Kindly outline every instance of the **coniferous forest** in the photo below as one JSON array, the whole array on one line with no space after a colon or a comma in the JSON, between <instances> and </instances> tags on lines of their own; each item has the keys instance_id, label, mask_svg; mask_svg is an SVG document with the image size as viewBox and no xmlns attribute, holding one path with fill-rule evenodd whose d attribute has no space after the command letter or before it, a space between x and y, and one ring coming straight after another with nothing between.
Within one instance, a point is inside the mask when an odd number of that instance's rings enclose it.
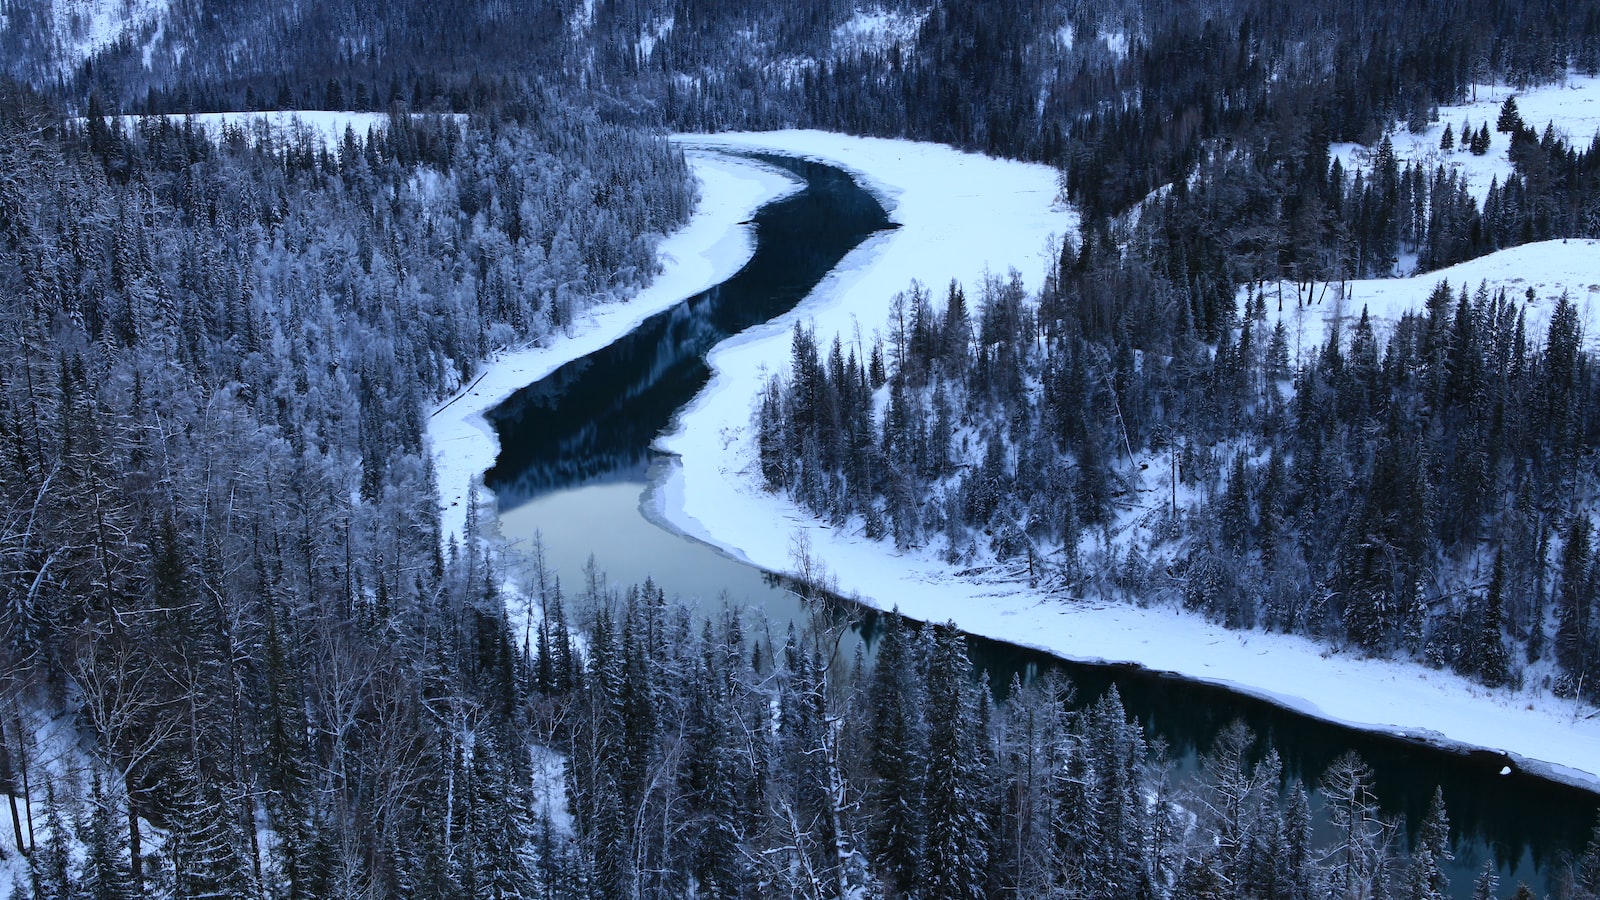
<instances>
[{"instance_id":1,"label":"coniferous forest","mask_svg":"<svg viewBox=\"0 0 1600 900\"><path fill-rule=\"evenodd\" d=\"M1073 595L1175 603L1233 627L1262 627L1455 671L1495 689L1546 676L1555 692L1600 702L1600 544L1584 504L1595 496L1600 390L1574 302L1559 303L1545 331L1529 329L1526 297L1448 281L1391 330L1358 323L1297 354L1275 316L1290 286L1431 270L1538 239L1600 237L1600 140L1522 121L1514 104L1451 143L1509 152L1513 172L1478 200L1456 176L1397 158L1387 128L1422 129L1481 82L1529 88L1600 69L1600 8L1557 0L1399 2L926 0L765 2L500 0L457 4L176 0L88 54L93 3L0 3L0 793L0 861L16 898L741 897L1439 898L1451 834L1442 800L1416 824L1380 812L1369 767L1351 754L1306 785L1242 726L1223 732L1194 772L1179 772L1112 692L1083 705L1058 677L993 688L954 628L884 617L872 659L839 659L837 623L783 632L738 611L697 619L652 584L530 587L541 623L528 641L506 619L509 560L469 519L465 536L442 535L424 418L502 347L552 340L585 308L625 300L656 273L656 241L691 215L696 188L666 131L800 126L926 140L1056 166L1084 227L1065 239L1042 292L1003 276L978 285L908 286L870 348L797 328L791 371L767 384L755 419L766 486L885 542ZM245 110L367 110L383 122L328 143L310 131L204 130L185 114ZM1140 544L1108 539L1148 468L1176 482ZM1600 898L1600 829L1584 851L1549 864L1552 897ZM1376 147L1370 169L1345 173L1333 142ZM890 24L885 37L861 41L845 26L865 11ZM1471 895L1509 896L1486 870Z\"/></svg>"}]
</instances>

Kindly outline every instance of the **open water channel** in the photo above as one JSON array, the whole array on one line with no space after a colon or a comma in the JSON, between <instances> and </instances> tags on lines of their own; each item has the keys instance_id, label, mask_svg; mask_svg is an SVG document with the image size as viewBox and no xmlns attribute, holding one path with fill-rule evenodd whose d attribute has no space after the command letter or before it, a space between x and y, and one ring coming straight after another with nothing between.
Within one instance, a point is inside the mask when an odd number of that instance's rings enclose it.
<instances>
[{"instance_id":1,"label":"open water channel","mask_svg":"<svg viewBox=\"0 0 1600 900\"><path fill-rule=\"evenodd\" d=\"M628 586L652 578L667 594L714 612L725 604L761 610L778 638L791 620L804 623L816 613L775 577L655 523L653 487L670 461L649 446L710 377L703 356L717 341L791 310L843 257L873 233L894 226L876 200L837 168L798 159L759 157L805 181L806 189L765 207L754 217L758 249L749 263L731 279L647 321L626 338L522 390L488 415L500 438L503 453L485 478L497 501L502 535L527 547L539 536L547 564L568 586L582 585L590 558L611 584ZM1279 751L1287 774L1312 784L1334 758L1353 748L1373 769L1383 811L1405 816L1414 829L1437 786L1442 787L1450 817L1455 860L1447 869L1455 896L1470 897L1473 879L1488 859L1496 860L1504 896L1524 880L1542 896L1564 856L1580 851L1595 824L1600 796L1518 771L1501 776L1506 760L1492 753L1463 754L1322 722L1222 688L1129 667L1077 664L999 642L970 638L971 657L996 686L1055 667L1073 680L1078 701L1088 704L1115 684L1128 711L1142 721L1150 738L1163 740L1180 770L1191 767L1223 727L1239 719ZM856 609L847 639L870 646L877 617Z\"/></svg>"}]
</instances>

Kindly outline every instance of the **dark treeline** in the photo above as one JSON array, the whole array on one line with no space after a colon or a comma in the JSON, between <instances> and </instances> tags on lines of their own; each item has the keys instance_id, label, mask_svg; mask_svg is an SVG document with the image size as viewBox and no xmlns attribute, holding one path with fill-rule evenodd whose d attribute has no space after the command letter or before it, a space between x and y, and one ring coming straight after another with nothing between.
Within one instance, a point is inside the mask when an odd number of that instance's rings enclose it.
<instances>
[{"instance_id":1,"label":"dark treeline","mask_svg":"<svg viewBox=\"0 0 1600 900\"><path fill-rule=\"evenodd\" d=\"M167 119L66 121L29 90L0 85L0 711L0 785L27 811L7 824L6 857L28 850L36 897L489 896L473 887L526 847L495 803L527 808L527 721L510 682L517 659L498 592L503 579L472 535L442 535L423 423L429 406L466 382L495 347L547 337L587 304L626 297L653 273L655 239L685 219L693 197L682 156L663 141L539 98L526 116L463 120L392 115L385 127L324 148L319 139L227 132L215 143L190 124Z\"/></svg>"},{"instance_id":2,"label":"dark treeline","mask_svg":"<svg viewBox=\"0 0 1600 900\"><path fill-rule=\"evenodd\" d=\"M1209 205L1190 205L1180 223L1216 245L1184 250L1181 278L1203 286L1230 277L1335 278L1388 273L1402 256L1433 269L1530 239L1595 235L1598 162L1588 134L1559 141L1539 123L1460 135L1461 152L1510 151L1519 173L1479 207L1448 171L1397 167L1380 151L1371 169L1350 184L1328 165L1330 142L1359 142L1375 149L1396 121L1418 130L1483 81L1529 87L1600 69L1600 13L1582 3L1487 0L1434 5L1354 0L1330 7L1272 0L1218 0L1212 3L895 0L861 9L842 0L771 4L652 0L472 2L441 11L432 5L335 3L288 10L258 0L215 8L175 3L159 35L153 27L64 72L49 61L51 19L28 4L15 5L0 40L13 45L16 72L60 88L76 107L151 113L257 109L343 109L481 112L521 103L523 80L545 82L612 119L683 130L804 126L941 141L1002 156L1044 161L1061 167L1066 193L1098 230L1161 189L1205 193ZM899 21L902 29L863 43L843 27L861 13Z\"/></svg>"},{"instance_id":3,"label":"dark treeline","mask_svg":"<svg viewBox=\"0 0 1600 900\"><path fill-rule=\"evenodd\" d=\"M1594 614L1597 560L1584 498L1594 489L1597 384L1573 303L1558 300L1546 335L1529 336L1521 297L1440 282L1426 306L1379 335L1362 311L1354 325L1333 329L1324 346L1299 348L1283 324L1269 325L1270 295L1251 293L1242 319L1224 319L1214 346L1175 330L1185 317L1134 262L1089 262L1069 252L1041 295L1029 298L1018 280L988 280L972 314L962 288L953 284L939 307L920 285L897 297L885 339L862 355L796 328L792 371L769 382L756 420L763 477L820 515L903 547L928 547L974 572L992 569L1061 591L1180 603L1229 625L1310 634L1379 654L1400 653L1499 685L1539 672L1561 693L1599 697L1600 622Z\"/></svg>"},{"instance_id":4,"label":"dark treeline","mask_svg":"<svg viewBox=\"0 0 1600 900\"><path fill-rule=\"evenodd\" d=\"M918 626L884 615L872 663L837 658L839 624L776 636L732 611L699 623L649 583L621 593L591 584L577 602L587 610L588 657L579 663L560 640L560 592L547 593L547 622L535 654L536 696L568 756L567 787L575 840L547 869L557 896L629 897L1142 898L1443 898L1450 887L1440 869L1450 858L1449 820L1438 793L1427 813L1411 823L1380 814L1369 769L1352 753L1338 758L1313 786L1325 831L1316 839L1308 787L1286 774L1277 756L1239 724L1224 730L1204 753L1198 772L1179 778L1122 706L1115 688L1090 703L1078 703L1069 684L1054 675L1010 686L1005 703L994 703L985 678L971 669L963 636L951 626ZM1592 898L1600 872L1599 832L1584 856L1552 868L1552 898ZM1474 897L1500 897L1492 869L1478 876Z\"/></svg>"},{"instance_id":5,"label":"dark treeline","mask_svg":"<svg viewBox=\"0 0 1600 900\"><path fill-rule=\"evenodd\" d=\"M1486 121L1475 140L1505 145L1513 171L1490 185L1481 205L1454 171L1412 162L1400 165L1388 136L1378 142L1367 168L1350 173L1322 147L1291 173L1261 171L1250 153L1220 148L1188 178L1140 204L1137 226L1087 223L1071 266L1081 271L1125 250L1153 283L1140 303L1164 303L1157 296L1170 297L1178 334L1192 330L1214 342L1240 288L1252 282L1284 280L1300 283L1304 295L1313 282L1394 275L1402 259L1422 271L1439 269L1495 251L1535 241L1600 235L1600 134L1576 148L1546 128L1541 138L1519 120L1513 99L1507 101L1507 132L1490 138ZM1107 339L1118 318L1139 310L1096 312L1086 334ZM1101 292L1090 290L1087 299L1098 304Z\"/></svg>"},{"instance_id":6,"label":"dark treeline","mask_svg":"<svg viewBox=\"0 0 1600 900\"><path fill-rule=\"evenodd\" d=\"M1231 148L1217 150L1193 175L1142 204L1139 229L1090 224L1082 236L1082 253L1094 257L1122 238L1133 238L1127 249L1149 265L1153 277L1180 300L1183 323L1214 341L1221 316L1231 305L1237 288L1252 281L1284 279L1302 283L1393 275L1404 258L1421 271L1436 270L1501 249L1544 239L1600 236L1600 134L1575 147L1546 127L1542 138L1522 122L1510 98L1502 115L1505 132L1491 136L1485 121L1472 139L1487 153L1491 140L1510 157L1513 172L1491 184L1481 205L1445 164L1399 163L1387 135L1377 143L1368 167L1350 173L1321 146L1292 170L1261 170L1258 156Z\"/></svg>"},{"instance_id":7,"label":"dark treeline","mask_svg":"<svg viewBox=\"0 0 1600 900\"><path fill-rule=\"evenodd\" d=\"M896 0L860 10L842 0L757 4L689 0L474 2L443 12L426 4L321 4L291 11L254 1L213 9L176 3L158 38L150 28L65 74L41 61L50 19L21 3L0 38L16 46L15 64L38 82L58 85L77 108L156 113L252 109L343 109L481 112L521 104L525 79L548 83L611 119L683 130L804 126L941 141L998 155L1059 165L1066 193L1106 241L1118 217L1160 190L1175 207L1172 227L1189 235L1166 276L1200 294L1246 278L1333 279L1391 273L1402 258L1429 270L1541 237L1596 236L1599 161L1589 135L1556 136L1538 121L1491 131L1473 122L1457 152L1509 152L1518 174L1479 204L1448 170L1398 165L1382 148L1359 178L1330 165L1329 144L1354 141L1376 149L1394 122L1419 130L1483 81L1526 87L1600 69L1600 13L1582 3L1487 0L1435 5L1353 0L1332 7L1270 0L1226 0L1200 5L1159 0L1105 4ZM894 19L902 30L862 43L843 27L861 12Z\"/></svg>"},{"instance_id":8,"label":"dark treeline","mask_svg":"<svg viewBox=\"0 0 1600 900\"><path fill-rule=\"evenodd\" d=\"M716 0L475 0L443 9L431 4L339 2L288 8L263 0L217 5L193 1L170 4L168 15L79 65L64 56L49 12L28 1L11 4L1 40L13 75L64 86L81 98L97 90L117 103L228 102L237 110L246 90L258 104L339 108L363 98L380 109L392 99L461 104L512 73L581 88L615 112L688 129L795 124L940 140L997 154L1073 163L1074 184L1105 199L1091 210L1120 210L1197 163L1207 143L1225 137L1257 147L1278 161L1295 156L1304 142L1373 139L1389 121L1425 118L1432 107L1461 98L1475 81L1531 85L1600 67L1600 14L1580 3L1491 0L1417 6L1365 0L1310 7L1282 0L1216 0L1210 3L1011 0L984 3L893 0L864 6L842 0L736 4ZM898 15L908 26L890 39L860 43L838 30L858 13Z\"/></svg>"}]
</instances>

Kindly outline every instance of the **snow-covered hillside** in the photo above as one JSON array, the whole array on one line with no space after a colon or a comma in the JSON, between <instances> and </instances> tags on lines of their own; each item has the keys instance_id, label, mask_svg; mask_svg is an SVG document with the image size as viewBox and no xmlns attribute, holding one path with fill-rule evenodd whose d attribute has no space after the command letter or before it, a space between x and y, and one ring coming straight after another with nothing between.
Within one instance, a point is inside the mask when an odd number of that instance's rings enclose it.
<instances>
[{"instance_id":1,"label":"snow-covered hillside","mask_svg":"<svg viewBox=\"0 0 1600 900\"><path fill-rule=\"evenodd\" d=\"M382 131L388 127L389 118L386 113L341 111L299 110L287 111L202 113L189 116L173 115L166 117L178 124L190 118L214 140L219 139L224 129L230 127L243 129L248 135L270 137L274 144L281 146L298 143L298 136L303 133L312 141L333 149L342 140L347 128L352 129L359 139L364 140L371 129ZM130 132L137 128L140 117L134 116L115 117L121 128ZM453 115L458 122L465 123L466 115Z\"/></svg>"},{"instance_id":2,"label":"snow-covered hillside","mask_svg":"<svg viewBox=\"0 0 1600 900\"><path fill-rule=\"evenodd\" d=\"M64 73L73 71L95 54L127 38L144 47L147 67L151 49L158 41L170 14L169 0L48 0L39 6L53 33L57 68ZM10 13L12 9L22 7L23 0L0 1L0 30L12 27L14 17Z\"/></svg>"},{"instance_id":3,"label":"snow-covered hillside","mask_svg":"<svg viewBox=\"0 0 1600 900\"><path fill-rule=\"evenodd\" d=\"M834 49L843 54L870 51L881 51L893 46L907 47L915 42L916 35L927 15L926 11L913 13L879 8L860 8L850 18L833 30Z\"/></svg>"},{"instance_id":4,"label":"snow-covered hillside","mask_svg":"<svg viewBox=\"0 0 1600 900\"><path fill-rule=\"evenodd\" d=\"M1523 122L1542 136L1547 125L1553 126L1557 136L1584 147L1600 130L1600 77L1573 75L1564 82L1518 91L1502 85L1480 85L1473 90L1474 98L1463 104L1440 107L1438 120L1419 133L1412 133L1401 123L1395 123L1390 136L1398 162L1403 166L1409 161L1425 164L1430 171L1439 164L1462 175L1471 194L1481 203L1494 179L1504 180L1513 170L1508 156L1509 135L1494 131L1505 98L1514 96ZM1329 149L1349 173L1368 169L1375 147L1356 144L1335 144ZM1492 139L1487 155L1472 155L1462 137L1463 123L1474 133L1487 122ZM1441 139L1447 127L1452 131L1454 149L1441 151Z\"/></svg>"},{"instance_id":5,"label":"snow-covered hillside","mask_svg":"<svg viewBox=\"0 0 1600 900\"><path fill-rule=\"evenodd\" d=\"M1464 286L1474 295L1481 285L1494 294L1504 288L1509 298L1524 306L1530 340L1541 340L1557 300L1565 293L1578 311L1587 347L1600 347L1600 241L1573 239L1538 242L1507 249L1443 269L1406 278L1357 280L1344 283L1342 298L1339 283L1316 283L1309 287L1288 282L1265 286L1269 322L1279 318L1278 301L1281 296L1283 311L1280 315L1288 328L1292 349L1312 353L1325 342L1329 320L1339 318L1347 325L1357 321L1364 309L1378 330L1394 324L1406 312L1422 309L1429 294L1444 280L1456 294Z\"/></svg>"}]
</instances>

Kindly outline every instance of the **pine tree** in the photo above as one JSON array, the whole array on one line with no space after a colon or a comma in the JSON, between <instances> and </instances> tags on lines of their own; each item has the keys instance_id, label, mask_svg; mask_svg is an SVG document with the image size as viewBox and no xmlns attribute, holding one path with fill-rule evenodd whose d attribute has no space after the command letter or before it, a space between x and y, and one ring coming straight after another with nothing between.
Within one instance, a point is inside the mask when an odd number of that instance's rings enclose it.
<instances>
[{"instance_id":1,"label":"pine tree","mask_svg":"<svg viewBox=\"0 0 1600 900\"><path fill-rule=\"evenodd\" d=\"M1249 477L1244 452L1235 454L1227 484L1221 501L1217 519L1223 546L1229 553L1240 554L1245 552L1252 527Z\"/></svg>"},{"instance_id":2,"label":"pine tree","mask_svg":"<svg viewBox=\"0 0 1600 900\"><path fill-rule=\"evenodd\" d=\"M1521 131L1524 126L1516 103L1515 95L1507 97L1503 104L1497 121L1495 130L1500 133L1515 134Z\"/></svg>"},{"instance_id":3,"label":"pine tree","mask_svg":"<svg viewBox=\"0 0 1600 900\"><path fill-rule=\"evenodd\" d=\"M82 869L81 892L85 900L132 900L132 887L128 872L121 859L125 849L121 839L122 834L114 803L104 794L99 776L95 775L91 785L90 816L84 840L86 854Z\"/></svg>"},{"instance_id":4,"label":"pine tree","mask_svg":"<svg viewBox=\"0 0 1600 900\"><path fill-rule=\"evenodd\" d=\"M536 834L530 812L524 773L497 751L492 732L484 731L475 735L468 772L467 792L463 808L469 819L464 847L470 851L462 864L464 871L460 880L463 886L471 885L466 895L494 900L506 900L533 896L536 882L532 855ZM521 758L523 754L512 754L513 759Z\"/></svg>"},{"instance_id":5,"label":"pine tree","mask_svg":"<svg viewBox=\"0 0 1600 900\"><path fill-rule=\"evenodd\" d=\"M1560 560L1556 597L1557 629L1554 648L1557 662L1563 670L1568 690L1575 693L1582 686L1594 691L1595 687L1584 683L1591 680L1594 651L1592 629L1595 583L1592 558L1592 526L1587 513L1577 512L1570 518Z\"/></svg>"},{"instance_id":6,"label":"pine tree","mask_svg":"<svg viewBox=\"0 0 1600 900\"><path fill-rule=\"evenodd\" d=\"M216 778L203 776L198 762L190 755L180 760L175 783L181 786L170 811L172 826L169 849L174 871L173 893L176 900L245 900L256 894L250 883L251 868L238 827L239 818L230 799L223 795Z\"/></svg>"},{"instance_id":7,"label":"pine tree","mask_svg":"<svg viewBox=\"0 0 1600 900\"><path fill-rule=\"evenodd\" d=\"M919 694L915 690L905 627L897 611L882 616L883 629L878 644L867 701L870 724L867 767L874 777L866 793L869 812L868 836L879 875L889 897L910 892L920 859L923 824L920 774L925 766L921 725L915 713L921 706Z\"/></svg>"},{"instance_id":8,"label":"pine tree","mask_svg":"<svg viewBox=\"0 0 1600 900\"><path fill-rule=\"evenodd\" d=\"M1583 853L1573 866L1571 878L1578 897L1587 900L1600 897L1600 822L1597 822Z\"/></svg>"},{"instance_id":9,"label":"pine tree","mask_svg":"<svg viewBox=\"0 0 1600 900\"><path fill-rule=\"evenodd\" d=\"M685 847L674 855L688 860L687 868L699 890L711 895L737 896L742 890L744 869L739 851L745 824L741 821L739 799L748 792L738 761L740 750L737 734L740 719L733 695L738 676L732 670L739 660L738 652L715 639L708 619L700 643L703 655L697 674L688 686L687 716L688 755L681 768L680 781L687 806Z\"/></svg>"},{"instance_id":10,"label":"pine tree","mask_svg":"<svg viewBox=\"0 0 1600 900\"><path fill-rule=\"evenodd\" d=\"M1490 861L1485 863L1484 867L1474 882L1472 900L1496 900L1498 883L1494 862Z\"/></svg>"},{"instance_id":11,"label":"pine tree","mask_svg":"<svg viewBox=\"0 0 1600 900\"><path fill-rule=\"evenodd\" d=\"M1115 686L1074 720L1072 731L1077 746L1060 776L1057 831L1068 880L1087 896L1099 900L1127 900L1147 896L1154 888L1148 858L1143 849L1149 845L1151 811L1147 802L1146 745L1140 725L1128 719Z\"/></svg>"},{"instance_id":12,"label":"pine tree","mask_svg":"<svg viewBox=\"0 0 1600 900\"><path fill-rule=\"evenodd\" d=\"M1407 876L1407 895L1410 900L1446 900L1449 896L1449 880L1440 869L1440 863L1454 859L1449 846L1449 826L1442 795L1442 789L1437 787L1412 849L1410 866Z\"/></svg>"},{"instance_id":13,"label":"pine tree","mask_svg":"<svg viewBox=\"0 0 1600 900\"><path fill-rule=\"evenodd\" d=\"M964 635L951 624L934 627L928 663L927 702L928 717L927 772L924 783L926 837L917 878L921 896L977 900L984 896L988 864L987 843L989 823L982 810L980 787L983 777L980 747L985 735L979 735L969 661L966 655Z\"/></svg>"},{"instance_id":14,"label":"pine tree","mask_svg":"<svg viewBox=\"0 0 1600 900\"><path fill-rule=\"evenodd\" d=\"M1003 801L994 825L997 848L990 860L1002 888L1019 896L1046 896L1060 867L1051 826L1056 816L1054 776L1063 768L1068 751L1067 716L1064 700L1070 688L1058 673L1051 672L1025 686L1015 674L1002 715L1003 733L998 763Z\"/></svg>"},{"instance_id":15,"label":"pine tree","mask_svg":"<svg viewBox=\"0 0 1600 900\"><path fill-rule=\"evenodd\" d=\"M1470 152L1475 155L1483 156L1487 154L1491 144L1491 138L1488 123L1484 122L1478 131L1472 135L1469 146Z\"/></svg>"},{"instance_id":16,"label":"pine tree","mask_svg":"<svg viewBox=\"0 0 1600 900\"><path fill-rule=\"evenodd\" d=\"M1290 789L1286 801L1282 847L1278 851L1280 896L1290 900L1308 900L1319 895L1322 888L1322 874L1312 844L1313 821L1305 786L1296 782Z\"/></svg>"},{"instance_id":17,"label":"pine tree","mask_svg":"<svg viewBox=\"0 0 1600 900\"><path fill-rule=\"evenodd\" d=\"M67 900L76 896L77 889L71 874L73 836L70 832L53 781L46 781L44 825L47 835L42 847L36 849L29 861L34 900Z\"/></svg>"},{"instance_id":18,"label":"pine tree","mask_svg":"<svg viewBox=\"0 0 1600 900\"><path fill-rule=\"evenodd\" d=\"M1492 576L1479 621L1478 635L1473 641L1477 656L1477 674L1481 681L1489 687L1498 687L1507 683L1510 675L1510 658L1505 646L1503 630L1505 581L1506 577L1503 553L1497 551Z\"/></svg>"}]
</instances>

